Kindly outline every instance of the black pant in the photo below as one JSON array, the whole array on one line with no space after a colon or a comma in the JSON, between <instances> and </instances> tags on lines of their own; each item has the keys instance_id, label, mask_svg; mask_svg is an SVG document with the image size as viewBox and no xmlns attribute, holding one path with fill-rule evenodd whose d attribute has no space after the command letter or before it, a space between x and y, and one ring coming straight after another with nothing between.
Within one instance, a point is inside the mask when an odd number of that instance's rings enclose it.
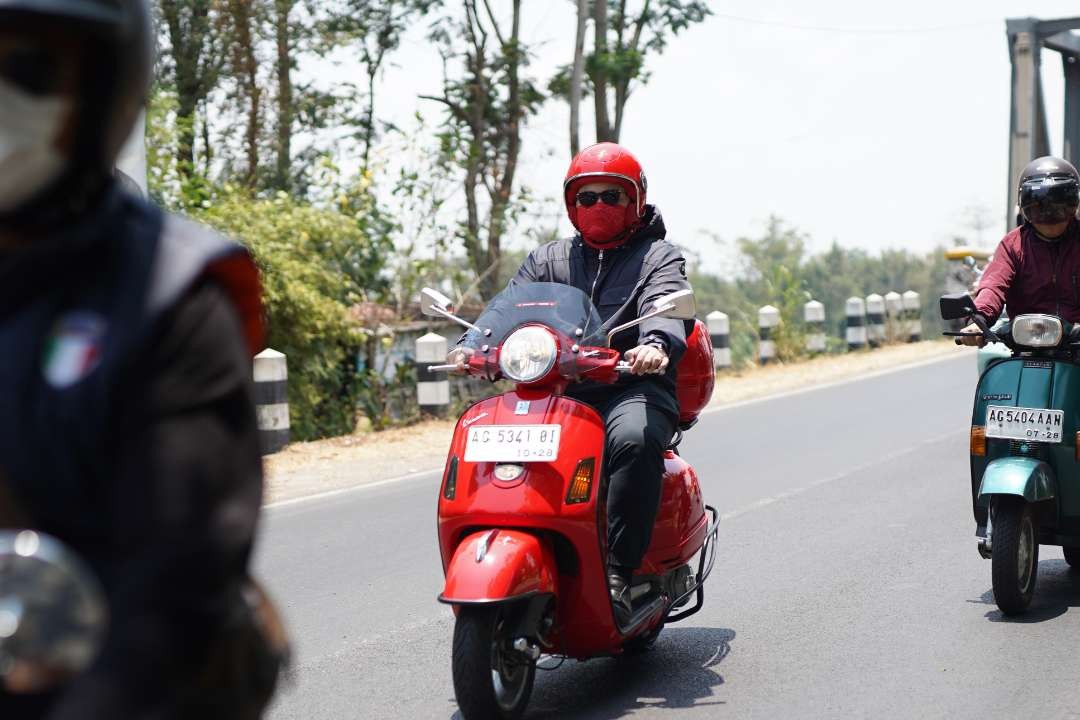
<instances>
[{"instance_id":1,"label":"black pant","mask_svg":"<svg viewBox=\"0 0 1080 720\"><path fill-rule=\"evenodd\" d=\"M605 402L593 402L605 420L607 441L606 464L608 480L607 512L608 520L609 564L627 569L639 567L650 543L652 531L661 498L664 465L663 452L669 445L676 429L677 417L670 412L674 399L667 389L654 382L643 381L622 389Z\"/></svg>"}]
</instances>

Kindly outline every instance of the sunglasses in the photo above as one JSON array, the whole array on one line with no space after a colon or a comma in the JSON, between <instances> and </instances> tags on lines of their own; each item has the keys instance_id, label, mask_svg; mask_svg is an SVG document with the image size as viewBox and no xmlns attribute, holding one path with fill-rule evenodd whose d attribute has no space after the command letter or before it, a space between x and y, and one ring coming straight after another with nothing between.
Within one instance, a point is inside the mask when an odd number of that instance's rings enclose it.
<instances>
[{"instance_id":1,"label":"sunglasses","mask_svg":"<svg viewBox=\"0 0 1080 720\"><path fill-rule=\"evenodd\" d=\"M593 207L600 199L605 205L612 206L617 206L622 195L624 194L622 190L614 189L610 189L601 192L589 191L585 191L579 192L576 196L576 200L577 204L583 207Z\"/></svg>"}]
</instances>

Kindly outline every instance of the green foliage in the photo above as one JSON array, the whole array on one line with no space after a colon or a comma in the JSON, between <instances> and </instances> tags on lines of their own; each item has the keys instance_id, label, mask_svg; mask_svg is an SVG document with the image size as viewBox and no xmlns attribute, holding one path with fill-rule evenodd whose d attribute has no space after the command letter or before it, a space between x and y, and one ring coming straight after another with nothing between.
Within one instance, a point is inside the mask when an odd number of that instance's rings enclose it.
<instances>
[{"instance_id":1,"label":"green foliage","mask_svg":"<svg viewBox=\"0 0 1080 720\"><path fill-rule=\"evenodd\" d=\"M846 326L845 303L850 296L864 297L873 292L916 290L922 297L924 337L933 337L942 329L935 302L942 289L946 270L941 249L922 256L903 250L886 250L874 256L861 249L848 249L835 244L823 253L806 257L806 236L776 217L771 217L761 237L739 238L735 243L742 266L737 278L726 280L692 271L690 278L702 313L721 310L730 316L733 363L739 367L755 360L759 308L767 304L777 307L781 314L781 325L774 333L779 360L791 360L805 355L804 304L812 298L825 304L829 352L842 352L846 347L842 340Z\"/></svg>"},{"instance_id":2,"label":"green foliage","mask_svg":"<svg viewBox=\"0 0 1080 720\"><path fill-rule=\"evenodd\" d=\"M365 297L368 289L381 283L372 264L354 263L352 259L374 251L370 239L356 219L335 211L313 207L280 194L272 199L256 200L227 186L217 194L207 208L193 212L193 216L249 246L261 270L268 321L269 345L289 356L289 398L294 439L309 439L351 432L355 424L355 409L360 388L354 360L365 338L348 316L348 305Z\"/></svg>"}]
</instances>

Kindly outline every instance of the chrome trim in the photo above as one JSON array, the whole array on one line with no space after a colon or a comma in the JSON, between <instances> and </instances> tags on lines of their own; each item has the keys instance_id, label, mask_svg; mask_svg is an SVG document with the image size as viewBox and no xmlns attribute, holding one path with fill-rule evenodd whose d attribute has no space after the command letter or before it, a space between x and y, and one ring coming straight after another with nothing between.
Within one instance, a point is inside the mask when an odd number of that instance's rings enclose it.
<instances>
[{"instance_id":1,"label":"chrome trim","mask_svg":"<svg viewBox=\"0 0 1080 720\"><path fill-rule=\"evenodd\" d=\"M474 562L478 563L482 562L486 555L498 531L497 529L492 529L487 534L478 544Z\"/></svg>"}]
</instances>

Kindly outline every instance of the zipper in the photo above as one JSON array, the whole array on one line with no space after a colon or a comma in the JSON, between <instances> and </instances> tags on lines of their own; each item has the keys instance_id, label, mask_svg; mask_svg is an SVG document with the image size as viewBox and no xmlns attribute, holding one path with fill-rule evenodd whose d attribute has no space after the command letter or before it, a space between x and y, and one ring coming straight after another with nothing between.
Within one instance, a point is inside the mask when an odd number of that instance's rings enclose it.
<instances>
[{"instance_id":1,"label":"zipper","mask_svg":"<svg viewBox=\"0 0 1080 720\"><path fill-rule=\"evenodd\" d=\"M604 254L604 250L600 249L598 257L598 264L597 273L591 288L590 299L593 305L596 305L595 295L599 279L602 273Z\"/></svg>"}]
</instances>

